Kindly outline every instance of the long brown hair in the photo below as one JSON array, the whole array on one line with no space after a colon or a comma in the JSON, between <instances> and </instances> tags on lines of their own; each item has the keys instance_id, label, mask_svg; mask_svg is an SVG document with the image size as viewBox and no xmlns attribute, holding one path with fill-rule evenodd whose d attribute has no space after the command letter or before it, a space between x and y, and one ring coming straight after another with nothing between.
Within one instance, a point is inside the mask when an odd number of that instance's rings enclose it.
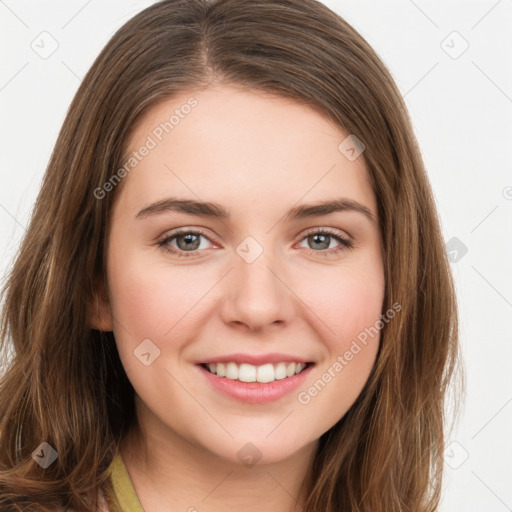
<instances>
[{"instance_id":1,"label":"long brown hair","mask_svg":"<svg viewBox=\"0 0 512 512\"><path fill-rule=\"evenodd\" d=\"M320 447L305 484L309 491L302 509L308 512L435 511L440 499L445 431L444 414L447 392L459 363L457 303L433 195L403 99L390 74L373 49L348 23L317 0L163 0L142 11L118 30L95 61L80 86L60 131L30 222L4 289L1 348L11 343L14 354L0 383L0 503L2 510L55 510L57 504L81 511L95 510L97 490L107 482L107 467L129 427L136 421L133 389L120 362L112 333L91 329L89 321L98 288L105 287L105 244L110 209L124 182L107 193L97 193L122 167L126 140L141 116L157 103L183 91L202 89L213 81L260 90L308 104L365 144L364 158L377 200L385 271L384 312L397 302L403 309L383 327L377 360L362 393L344 417L320 438ZM43 470L31 455L45 441L58 453L58 458Z\"/></svg>"}]
</instances>

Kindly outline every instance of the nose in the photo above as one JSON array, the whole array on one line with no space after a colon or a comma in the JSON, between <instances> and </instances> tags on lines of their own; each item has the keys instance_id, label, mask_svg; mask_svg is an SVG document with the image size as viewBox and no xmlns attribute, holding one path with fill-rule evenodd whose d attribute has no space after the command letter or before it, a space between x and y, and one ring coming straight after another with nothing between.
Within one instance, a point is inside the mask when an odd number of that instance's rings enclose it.
<instances>
[{"instance_id":1,"label":"nose","mask_svg":"<svg viewBox=\"0 0 512 512\"><path fill-rule=\"evenodd\" d=\"M273 256L270 251L265 251L252 263L247 262L236 254L234 260L234 267L225 283L224 298L222 309L222 316L225 323L237 326L242 326L252 331L261 331L276 325L289 323L293 312L293 294L286 284L286 273Z\"/></svg>"}]
</instances>

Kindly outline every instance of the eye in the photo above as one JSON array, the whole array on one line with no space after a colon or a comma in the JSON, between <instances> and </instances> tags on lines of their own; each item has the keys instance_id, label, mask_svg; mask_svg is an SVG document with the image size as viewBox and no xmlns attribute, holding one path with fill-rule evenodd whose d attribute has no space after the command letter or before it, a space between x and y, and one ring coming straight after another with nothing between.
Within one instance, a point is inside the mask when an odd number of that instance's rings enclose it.
<instances>
[{"instance_id":1,"label":"eye","mask_svg":"<svg viewBox=\"0 0 512 512\"><path fill-rule=\"evenodd\" d=\"M326 228L308 232L302 240L305 240L312 248L308 250L313 253L319 254L322 256L327 256L353 247L353 243L339 234L339 232ZM339 246L332 248L331 243L333 240L337 242Z\"/></svg>"},{"instance_id":2,"label":"eye","mask_svg":"<svg viewBox=\"0 0 512 512\"><path fill-rule=\"evenodd\" d=\"M180 229L157 242L157 245L166 251L179 257L191 257L195 255L196 251L207 249L201 242L202 238L211 242L209 238L200 230L184 229ZM314 248L308 248L308 252L326 256L354 247L352 242L340 235L339 232L326 228L309 231L300 241L304 241ZM330 243L333 241L338 242L337 246L333 248Z\"/></svg>"},{"instance_id":3,"label":"eye","mask_svg":"<svg viewBox=\"0 0 512 512\"><path fill-rule=\"evenodd\" d=\"M157 245L161 247L166 251L170 253L175 254L179 257L189 257L193 255L188 253L193 253L198 250L208 248L201 245L201 238L208 240L210 239L200 230L194 230L182 229L166 237L158 242ZM172 244L176 241L176 245Z\"/></svg>"}]
</instances>

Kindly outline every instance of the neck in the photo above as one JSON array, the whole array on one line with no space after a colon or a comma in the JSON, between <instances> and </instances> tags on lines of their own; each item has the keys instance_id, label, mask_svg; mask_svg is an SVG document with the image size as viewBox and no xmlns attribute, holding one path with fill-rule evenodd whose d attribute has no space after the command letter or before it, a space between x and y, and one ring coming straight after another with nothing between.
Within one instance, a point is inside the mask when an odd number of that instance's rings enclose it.
<instances>
[{"instance_id":1,"label":"neck","mask_svg":"<svg viewBox=\"0 0 512 512\"><path fill-rule=\"evenodd\" d=\"M152 511L223 512L227 509L240 509L246 512L260 512L264 503L265 512L294 512L302 509L306 487L302 485L308 477L308 469L312 466L318 445L317 441L305 446L286 459L274 463L249 466L220 457L201 446L193 444L169 429L156 427L142 431L138 428L133 428L120 444L120 452L142 506L146 510Z\"/></svg>"}]
</instances>

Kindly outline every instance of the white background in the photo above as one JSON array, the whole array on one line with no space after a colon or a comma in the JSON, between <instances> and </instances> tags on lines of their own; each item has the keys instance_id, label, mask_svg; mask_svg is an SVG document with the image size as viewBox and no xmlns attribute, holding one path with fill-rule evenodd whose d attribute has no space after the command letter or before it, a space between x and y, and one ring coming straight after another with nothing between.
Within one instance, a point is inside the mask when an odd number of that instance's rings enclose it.
<instances>
[{"instance_id":1,"label":"white background","mask_svg":"<svg viewBox=\"0 0 512 512\"><path fill-rule=\"evenodd\" d=\"M448 464L441 512L504 512L512 509L512 381L510 369L512 356L512 136L512 0L450 1L403 0L385 1L325 0L325 4L340 14L366 38L388 66L406 100L434 190L446 243L454 237L467 247L467 253L452 265L459 296L461 334L467 378L467 398L461 418L454 430L445 457ZM100 0L34 1L0 0L0 42L3 50L0 71L0 272L2 277L8 269L27 224L53 146L68 107L83 75L116 29L152 1ZM45 30L58 42L58 49L45 60L32 49Z\"/></svg>"}]
</instances>

